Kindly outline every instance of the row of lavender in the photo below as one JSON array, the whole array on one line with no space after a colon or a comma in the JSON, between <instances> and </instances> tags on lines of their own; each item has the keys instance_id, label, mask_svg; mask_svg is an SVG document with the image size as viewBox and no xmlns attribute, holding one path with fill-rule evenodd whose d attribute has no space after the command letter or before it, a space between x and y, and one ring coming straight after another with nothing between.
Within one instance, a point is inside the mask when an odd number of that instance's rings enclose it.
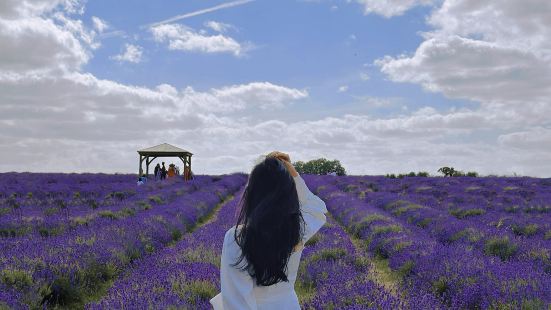
<instances>
[{"instance_id":1,"label":"row of lavender","mask_svg":"<svg viewBox=\"0 0 551 310\"><path fill-rule=\"evenodd\" d=\"M119 309L123 308L140 309L160 308L211 309L209 300L220 291L219 269L221 250L225 232L235 223L237 208L242 191L231 201L222 207L214 221L203 226L175 245L154 256L150 256L140 261L123 277L116 281L104 298L98 302L87 305L88 309ZM367 279L365 275L369 266L361 261L348 235L331 220L305 245L296 285L302 309L396 309L403 306L403 302L390 294L382 287ZM419 306L430 306L426 301Z\"/></svg>"},{"instance_id":2,"label":"row of lavender","mask_svg":"<svg viewBox=\"0 0 551 310\"><path fill-rule=\"evenodd\" d=\"M20 237L0 239L0 290L3 295L1 300L6 304L18 308L25 305L36 308L45 305L75 306L98 298L106 287L134 261L145 255L153 253L178 240L219 204L223 198L233 193L246 182L246 174L234 174L218 178L216 182L207 182L196 180L185 182L179 179L169 184L175 189L197 183L194 190L189 192L177 190L169 202L157 205L125 217L99 217L89 225L80 225L60 235L46 238L29 235Z\"/></svg>"},{"instance_id":3,"label":"row of lavender","mask_svg":"<svg viewBox=\"0 0 551 310\"><path fill-rule=\"evenodd\" d=\"M173 182L151 182L143 186L138 187L131 181L124 182L119 175L113 175L114 180L103 185L98 185L92 181L96 179L103 179L103 175L96 176L66 175L61 177L60 184L72 194L52 199L45 197L56 196L60 188L53 186L44 186L33 193L39 192L43 195L34 195L29 191L27 195L21 195L29 190L30 184L19 182L15 178L15 184L2 184L1 188L9 192L8 198L0 199L0 237L14 237L32 234L45 237L61 234L79 225L88 225L99 217L124 217L132 215L136 212L149 209L152 205L168 203L180 195L193 192L198 188L208 184L217 178L209 176L197 176L193 182L187 183L183 186L173 186ZM38 175L33 178L39 184L53 177L51 175ZM97 191L107 192L96 197L89 197L79 194ZM109 190L105 190L105 186L112 186Z\"/></svg>"},{"instance_id":4,"label":"row of lavender","mask_svg":"<svg viewBox=\"0 0 551 310\"><path fill-rule=\"evenodd\" d=\"M409 295L430 293L441 300L443 307L458 308L483 308L520 307L537 309L546 308L551 304L551 278L531 261L517 260L503 261L480 251L465 243L449 243L441 242L422 227L431 223L414 225L414 217L399 218L402 214L418 208L393 202L400 199L395 197L404 193L402 184L384 194L391 198L385 202L380 199L370 199L370 195L377 195L384 187L385 180L380 179L382 183L368 182L368 190L359 192L360 199L343 191L355 190L347 184L345 178L333 179L312 176L308 178L309 183L318 190L319 195L326 200L328 208L340 222L344 224L350 233L364 241L365 247L374 257L388 260L390 268L400 276L404 290ZM403 190L395 190L400 186ZM410 185L416 186L412 181Z\"/></svg>"},{"instance_id":5,"label":"row of lavender","mask_svg":"<svg viewBox=\"0 0 551 310\"><path fill-rule=\"evenodd\" d=\"M377 192L367 191L369 186L364 179L356 177L348 177L337 180L337 185L340 189L354 193L367 202L389 212L395 217L423 228L430 236L445 244L451 243L464 244L488 255L494 255L505 261L513 260L531 262L535 268L551 274L551 214L543 213L535 215L516 214L512 215L503 215L504 211L492 210L492 202L483 202L478 198L479 205L466 204L463 202L472 200L474 195L468 191L461 194L451 193L445 198L443 203L433 203L427 197L434 198L434 196L409 192L403 193L393 193L386 191L384 187L380 188ZM516 226L510 223L518 223L517 217L527 222L524 226ZM545 189L541 189L540 198L549 195ZM548 201L542 205L551 205L551 195ZM526 185L535 193L534 186ZM428 188L422 185L414 185L418 188ZM447 180L440 179L442 184L446 184ZM351 181L358 185L351 188ZM520 194L510 195L511 199ZM517 197L517 201L526 198ZM519 188L518 193L525 192ZM542 182L536 178L534 182Z\"/></svg>"}]
</instances>

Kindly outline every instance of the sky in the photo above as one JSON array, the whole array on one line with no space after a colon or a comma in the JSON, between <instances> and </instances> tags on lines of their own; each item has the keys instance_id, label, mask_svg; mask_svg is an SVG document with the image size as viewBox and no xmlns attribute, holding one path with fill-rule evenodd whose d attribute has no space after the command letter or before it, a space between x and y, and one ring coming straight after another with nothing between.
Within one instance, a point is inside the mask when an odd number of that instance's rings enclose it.
<instances>
[{"instance_id":1,"label":"sky","mask_svg":"<svg viewBox=\"0 0 551 310\"><path fill-rule=\"evenodd\" d=\"M276 150L288 153L293 161L323 158L339 160L349 174L356 175L426 171L436 175L439 167L452 166L458 170L501 175L551 177L551 2L546 0L287 0L277 1L255 0L169 0L157 1L135 0L2 0L0 8L0 171L137 173L138 166L137 150L166 142L193 152L192 167L195 174L249 173L258 156Z\"/></svg>"}]
</instances>

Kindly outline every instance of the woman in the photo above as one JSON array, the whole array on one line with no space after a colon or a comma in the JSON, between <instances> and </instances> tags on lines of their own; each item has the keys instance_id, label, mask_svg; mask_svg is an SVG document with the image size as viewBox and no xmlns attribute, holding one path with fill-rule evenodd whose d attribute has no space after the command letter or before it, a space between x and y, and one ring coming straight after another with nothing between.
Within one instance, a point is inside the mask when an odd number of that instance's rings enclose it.
<instances>
[{"instance_id":1,"label":"woman","mask_svg":"<svg viewBox=\"0 0 551 310\"><path fill-rule=\"evenodd\" d=\"M169 166L168 173L167 171L168 178L170 178L175 177L176 173L175 172L175 165L171 163Z\"/></svg>"},{"instance_id":2,"label":"woman","mask_svg":"<svg viewBox=\"0 0 551 310\"><path fill-rule=\"evenodd\" d=\"M236 225L227 231L224 238L221 260L221 292L210 300L215 310L222 309L228 310L239 309L300 309L294 286L304 243L316 233L325 223L327 210L324 202L310 191L302 178L293 167L287 154L279 152L272 152L253 168L240 201L241 210Z\"/></svg>"}]
</instances>

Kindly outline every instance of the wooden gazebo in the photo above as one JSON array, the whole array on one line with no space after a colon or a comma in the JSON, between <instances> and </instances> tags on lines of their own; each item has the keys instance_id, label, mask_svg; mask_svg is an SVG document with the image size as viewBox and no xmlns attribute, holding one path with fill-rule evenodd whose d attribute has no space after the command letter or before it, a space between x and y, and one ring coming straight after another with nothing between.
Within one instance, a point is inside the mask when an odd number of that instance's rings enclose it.
<instances>
[{"instance_id":1,"label":"wooden gazebo","mask_svg":"<svg viewBox=\"0 0 551 310\"><path fill-rule=\"evenodd\" d=\"M185 150L166 143L164 143L159 145L137 151L139 155L139 175L142 176L143 172L142 164L145 160L146 168L146 175L149 175L149 166L153 160L159 157L177 157L181 159L184 165L183 173L185 181L191 179L191 158L193 154L190 152Z\"/></svg>"}]
</instances>

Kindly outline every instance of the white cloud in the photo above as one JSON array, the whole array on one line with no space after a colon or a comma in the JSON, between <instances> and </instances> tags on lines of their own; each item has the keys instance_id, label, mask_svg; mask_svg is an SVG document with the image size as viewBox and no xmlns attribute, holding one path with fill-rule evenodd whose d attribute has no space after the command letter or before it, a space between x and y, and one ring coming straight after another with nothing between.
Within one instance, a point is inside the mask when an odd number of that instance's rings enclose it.
<instances>
[{"instance_id":1,"label":"white cloud","mask_svg":"<svg viewBox=\"0 0 551 310\"><path fill-rule=\"evenodd\" d=\"M446 97L466 99L480 102L484 108L490 109L501 115L516 115L518 121L527 124L540 124L546 121L551 112L551 43L546 38L551 36L551 2L531 0L526 2L511 1L496 1L448 0L429 17L428 21L435 29L424 34L425 40L417 49L413 55L389 56L379 59L375 63L392 81L418 83L428 90L443 93Z\"/></svg>"},{"instance_id":2,"label":"white cloud","mask_svg":"<svg viewBox=\"0 0 551 310\"><path fill-rule=\"evenodd\" d=\"M90 57L89 49L94 43L92 35L84 31L78 23L65 18L61 15L56 15L57 20L63 19L63 24L57 23L51 18L39 18L32 16L27 16L15 19L6 19L0 18L0 45L2 49L0 60L0 70L17 71L23 70L34 71L67 70L77 69L88 61Z\"/></svg>"},{"instance_id":3,"label":"white cloud","mask_svg":"<svg viewBox=\"0 0 551 310\"><path fill-rule=\"evenodd\" d=\"M364 7L364 15L372 14L376 14L381 15L387 18L404 14L408 10L416 6L425 5L429 5L436 1L434 0L355 0Z\"/></svg>"},{"instance_id":4,"label":"white cloud","mask_svg":"<svg viewBox=\"0 0 551 310\"><path fill-rule=\"evenodd\" d=\"M541 167L542 171L537 171L535 162L551 157L549 119L551 111L551 43L548 39L551 35L551 2L538 0L518 1L511 0L499 1L445 0L440 7L432 12L427 21L434 29L423 34L424 41L411 55L386 56L374 62L392 81L415 83L429 91L441 93L447 97L471 100L480 104L479 109L472 112L478 115L484 115L484 120L471 119L473 127L478 121L491 125L488 129L497 134L487 140L489 148L488 154L493 153L500 163L488 163L488 167L496 167L500 164L517 172L543 176L551 174L548 169Z\"/></svg>"},{"instance_id":5,"label":"white cloud","mask_svg":"<svg viewBox=\"0 0 551 310\"><path fill-rule=\"evenodd\" d=\"M232 38L220 34L211 36L199 33L188 27L176 24L163 24L150 28L155 40L159 42L167 42L170 50L177 50L210 53L230 53L239 56L245 52L246 48Z\"/></svg>"},{"instance_id":6,"label":"white cloud","mask_svg":"<svg viewBox=\"0 0 551 310\"><path fill-rule=\"evenodd\" d=\"M529 128L527 130L505 134L499 136L498 139L499 143L502 145L522 150L533 152L534 151L545 151L547 154L551 152L551 128L539 127Z\"/></svg>"},{"instance_id":7,"label":"white cloud","mask_svg":"<svg viewBox=\"0 0 551 310\"><path fill-rule=\"evenodd\" d=\"M213 30L217 32L223 33L229 30L234 28L232 25L220 22L218 22L210 20L211 21L206 21L204 24L204 26Z\"/></svg>"},{"instance_id":8,"label":"white cloud","mask_svg":"<svg viewBox=\"0 0 551 310\"><path fill-rule=\"evenodd\" d=\"M340 86L337 91L340 93L348 91L348 88L350 88L346 85L342 85L344 86Z\"/></svg>"},{"instance_id":9,"label":"white cloud","mask_svg":"<svg viewBox=\"0 0 551 310\"><path fill-rule=\"evenodd\" d=\"M360 97L360 102L364 102L369 106L378 108L395 106L402 103L404 99L397 97L373 97L369 96L367 97Z\"/></svg>"},{"instance_id":10,"label":"white cloud","mask_svg":"<svg viewBox=\"0 0 551 310\"><path fill-rule=\"evenodd\" d=\"M486 66L475 58L496 51L519 63L520 72L539 72L532 67L545 64L545 43L534 36L525 46L538 47L525 54L517 53L520 48L503 43L505 39L476 41L474 37L453 33L460 38L441 36L427 44L427 50L409 56L386 58L379 63L393 79L403 74L404 80L429 86L449 96L461 98L479 98L483 104L477 109L454 109L444 112L427 106L406 114L383 118L359 114L308 120L298 118L276 119L264 110L297 112L291 108L295 102L309 104L307 90L265 82L253 82L199 90L188 87L181 89L165 83L151 88L134 86L103 79L82 71L96 45L93 34L77 20L66 18L66 10L79 10L78 6L70 7L70 1L23 1L7 0L0 3L0 90L0 171L136 172L137 149L164 142L175 144L194 152L193 165L195 173L216 174L238 171L250 172L250 161L260 154L277 149L289 152L293 160L306 160L322 157L339 159L350 173L364 174L426 170L434 173L439 166L450 165L462 170L476 170L482 173L520 173L541 176L551 175L551 169L546 161L549 157L549 127L543 123L550 104L543 99L546 93L544 84L524 85L531 91L521 94L529 99L521 104L513 103L522 96L500 87L502 82L513 88L517 83L499 81L503 76L493 68L505 65L497 60L487 60L495 66ZM456 78L457 90L449 80L455 78L437 68L448 65L467 74L477 73L495 77L488 85L504 91L507 95L481 91L481 79L469 86L468 79ZM371 105L395 104L392 98L371 98ZM456 52L455 62L451 61L439 44ZM165 37L164 42L178 41L180 33L177 28L174 36ZM205 42L202 47L189 50L206 51ZM415 69L421 77L409 73ZM484 52L474 53L479 48Z\"/></svg>"},{"instance_id":11,"label":"white cloud","mask_svg":"<svg viewBox=\"0 0 551 310\"><path fill-rule=\"evenodd\" d=\"M242 110L249 106L257 106L262 109L277 108L282 108L286 103L302 99L308 97L308 91L302 90L294 89L272 84L268 82L256 82L248 84L227 86L219 89L214 89L210 91L211 101L211 106L208 110L215 109L225 111Z\"/></svg>"},{"instance_id":12,"label":"white cloud","mask_svg":"<svg viewBox=\"0 0 551 310\"><path fill-rule=\"evenodd\" d=\"M142 62L143 48L137 45L129 44L125 44L125 50L120 54L110 57L113 59L120 62L125 62L138 63Z\"/></svg>"},{"instance_id":13,"label":"white cloud","mask_svg":"<svg viewBox=\"0 0 551 310\"><path fill-rule=\"evenodd\" d=\"M367 73L363 72L361 72L360 75L360 79L364 81L366 81L370 79L370 77Z\"/></svg>"},{"instance_id":14,"label":"white cloud","mask_svg":"<svg viewBox=\"0 0 551 310\"><path fill-rule=\"evenodd\" d=\"M100 33L102 33L106 30L110 28L108 24L103 20L95 16L94 16L90 19L92 19L93 25L96 30Z\"/></svg>"}]
</instances>

